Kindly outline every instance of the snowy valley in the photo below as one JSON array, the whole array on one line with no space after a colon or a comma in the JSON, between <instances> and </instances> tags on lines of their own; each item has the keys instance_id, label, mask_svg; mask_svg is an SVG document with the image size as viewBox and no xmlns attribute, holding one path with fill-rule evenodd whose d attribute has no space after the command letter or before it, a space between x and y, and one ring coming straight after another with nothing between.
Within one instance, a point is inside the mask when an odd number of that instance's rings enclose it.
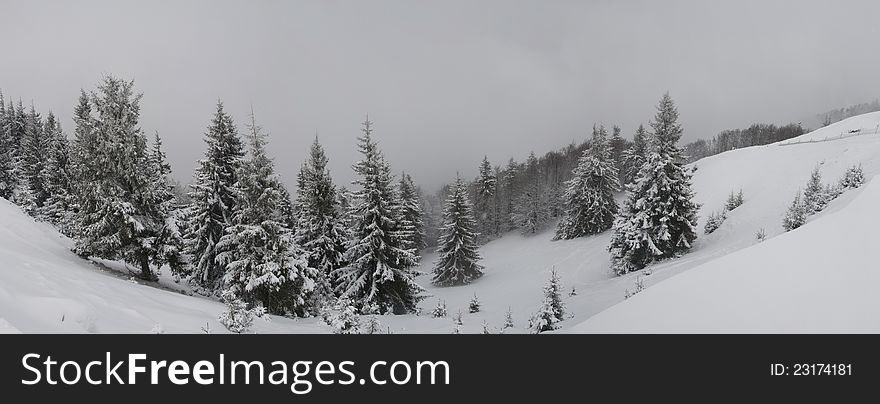
<instances>
[{"instance_id":1,"label":"snowy valley","mask_svg":"<svg viewBox=\"0 0 880 404\"><path fill-rule=\"evenodd\" d=\"M419 314L377 315L381 331L396 333L450 333L457 328L463 333L528 333L528 320L542 303L542 289L554 267L560 276L566 313L559 332L880 332L880 303L873 290L880 279L880 271L872 261L874 234L880 222L880 183L871 180L880 172L880 112L850 118L783 142L728 151L693 162L695 201L700 204L697 239L689 253L619 277L610 270L608 249L612 231L592 236L553 241L555 222L532 236L513 231L480 247L484 275L470 284L451 287L432 286L431 274L437 254L425 252L416 270L424 273L414 278L430 296L419 303ZM70 251L74 243L45 222L38 222L4 199L0 201L0 333L175 333L228 332L217 320L225 305L215 300L192 294L185 282L177 282L166 266L156 282L144 281L128 273L123 263L82 259ZM807 185L812 170L818 166L824 183L835 184L851 167L862 165L866 184L842 193L800 228L785 233L782 219L794 196ZM255 319L253 333L329 333L332 329L318 317L290 318L269 315L269 320ZM720 210L731 193L742 190L744 200L711 235L702 233L709 214ZM431 313L441 301L446 305L447 316L435 318ZM470 314L468 305L476 295L481 310ZM509 310L514 326L502 330ZM454 319L461 310L461 327L456 327ZM763 232L764 242L755 238Z\"/></svg>"}]
</instances>

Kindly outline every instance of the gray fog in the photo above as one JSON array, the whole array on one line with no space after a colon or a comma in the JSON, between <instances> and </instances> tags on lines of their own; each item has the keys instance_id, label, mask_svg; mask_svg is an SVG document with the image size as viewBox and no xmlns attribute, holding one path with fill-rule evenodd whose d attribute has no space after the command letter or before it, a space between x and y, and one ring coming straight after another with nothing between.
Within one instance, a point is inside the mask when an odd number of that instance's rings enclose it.
<instances>
[{"instance_id":1,"label":"gray fog","mask_svg":"<svg viewBox=\"0 0 880 404\"><path fill-rule=\"evenodd\" d=\"M629 138L639 123L648 123L663 92L669 91L679 107L685 142L756 122L805 122L824 110L872 100L880 96L880 2L874 1L576 1L149 1L0 1L0 87L5 95L60 116L66 133L73 133L71 114L81 88L93 89L105 73L132 80L143 94L141 128L161 133L177 179L189 183L196 160L203 156L203 135L220 97L243 130L252 105L259 124L270 133L270 145L279 171L290 186L316 132L325 146L336 183L347 183L352 179L351 164L358 158L354 141L366 113L374 123L376 137L396 173L407 171L429 191L454 177L457 171L470 178L485 153L494 164L503 164L510 156L522 161L532 149L539 154L585 139L594 123L617 124Z\"/></svg>"}]
</instances>

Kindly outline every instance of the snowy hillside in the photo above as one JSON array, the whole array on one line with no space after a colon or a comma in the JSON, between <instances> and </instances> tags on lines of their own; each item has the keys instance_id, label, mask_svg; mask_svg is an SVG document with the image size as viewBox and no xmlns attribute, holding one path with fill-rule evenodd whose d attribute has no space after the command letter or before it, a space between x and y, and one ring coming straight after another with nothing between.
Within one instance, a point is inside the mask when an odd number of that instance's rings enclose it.
<instances>
[{"instance_id":1,"label":"snowy hillside","mask_svg":"<svg viewBox=\"0 0 880 404\"><path fill-rule=\"evenodd\" d=\"M595 316L574 328L574 332L656 332L795 333L880 332L880 297L875 289L880 282L880 271L870 259L877 244L876 230L880 220L880 180L875 179L844 209L816 220L809 225L747 249L722 257L647 289L634 297Z\"/></svg>"},{"instance_id":2,"label":"snowy hillside","mask_svg":"<svg viewBox=\"0 0 880 404\"><path fill-rule=\"evenodd\" d=\"M217 322L217 316L223 309L223 305L213 301L137 283L126 276L83 260L70 252L71 241L61 236L48 224L35 222L6 200L0 199L0 262L0 333L18 332L33 333L143 333L158 332L181 333L198 333L207 324L213 332L225 332L224 328ZM267 323L258 320L255 328L262 332L313 332L315 328L282 318Z\"/></svg>"},{"instance_id":3,"label":"snowy hillside","mask_svg":"<svg viewBox=\"0 0 880 404\"><path fill-rule=\"evenodd\" d=\"M574 327L573 332L880 332L880 305L872 288L880 278L880 273L871 261L871 249L876 245L875 234L880 221L876 208L880 203L880 181L875 179L861 188L845 193L801 228L710 262L648 289L629 300L613 307ZM754 230L764 225L769 235L780 233L781 214L796 192L807 180L810 168L818 161L826 183L837 179L849 165L862 164L868 181L880 172L880 136L875 130L880 122L880 113L871 113L848 119L783 143L729 152L700 161L695 183L699 199L713 206L720 205L722 188L742 184L747 202L735 211L718 232L702 239L697 255L721 248L736 249L754 242Z\"/></svg>"},{"instance_id":4,"label":"snowy hillside","mask_svg":"<svg viewBox=\"0 0 880 404\"><path fill-rule=\"evenodd\" d=\"M529 316L538 308L551 267L557 268L566 293L574 287L578 294L564 297L568 318L562 328L578 332L651 331L880 331L877 313L878 302L869 300L879 276L864 265L872 238L871 229L880 224L880 218L868 207L880 205L880 182L841 194L821 213L810 218L806 226L782 236L781 218L796 192L804 185L817 164L826 183L836 182L848 167L861 164L868 179L880 173L880 134L867 134L823 141L860 128L864 134L880 125L880 112L854 117L785 142L804 142L790 145L775 144L730 151L698 161L693 183L700 209L699 236L691 253L621 277L610 274L607 248L611 233L565 241L551 241L552 229L528 238L513 232L480 248L486 275L467 286L439 288L430 286L430 274L415 278L432 295L420 304L422 315L380 316L382 327L397 333L451 333L454 327L452 317L460 309L463 314L462 333L480 332L484 320L492 332L498 332L509 307L516 327L504 332L525 332ZM167 269L158 284L142 284L119 272L119 263L105 263L117 271L86 261L69 252L70 243L47 224L35 222L4 199L0 202L0 332L145 332L198 333L208 323L213 332L225 332L216 319L224 306L213 300L185 294L185 288L169 279ZM255 332L331 332L319 319L292 320L273 316L272 322L255 321ZM720 228L710 235L701 234L708 213L720 210L729 193L742 189L746 203L731 212ZM448 317L432 318L430 313L439 300L446 301ZM632 291L640 277L648 289L623 303L627 289ZM482 304L481 312L469 314L466 306L475 293ZM419 270L430 273L435 255L426 253ZM762 227L770 240L758 244L754 236ZM846 311L843 307L860 306L860 310Z\"/></svg>"}]
</instances>

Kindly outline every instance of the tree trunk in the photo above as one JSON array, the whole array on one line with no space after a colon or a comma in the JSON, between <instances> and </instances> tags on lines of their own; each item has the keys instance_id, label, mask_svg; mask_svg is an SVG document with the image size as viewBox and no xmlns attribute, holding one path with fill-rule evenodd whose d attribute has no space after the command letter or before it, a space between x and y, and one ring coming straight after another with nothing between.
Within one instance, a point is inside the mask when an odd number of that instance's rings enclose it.
<instances>
[{"instance_id":1,"label":"tree trunk","mask_svg":"<svg viewBox=\"0 0 880 404\"><path fill-rule=\"evenodd\" d=\"M141 261L141 278L145 280L151 281L155 281L157 277L153 273L150 267L149 259L145 257Z\"/></svg>"}]
</instances>

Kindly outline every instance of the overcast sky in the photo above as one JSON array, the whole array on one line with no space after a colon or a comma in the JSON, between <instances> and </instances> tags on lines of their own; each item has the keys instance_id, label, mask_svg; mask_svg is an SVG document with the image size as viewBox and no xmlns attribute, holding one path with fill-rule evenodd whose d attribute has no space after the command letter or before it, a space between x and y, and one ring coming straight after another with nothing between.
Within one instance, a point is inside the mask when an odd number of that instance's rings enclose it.
<instances>
[{"instance_id":1,"label":"overcast sky","mask_svg":"<svg viewBox=\"0 0 880 404\"><path fill-rule=\"evenodd\" d=\"M430 191L460 172L470 178L485 153L494 164L502 164L511 156L521 161L531 149L540 154L586 138L593 123L618 124L628 138L640 122L647 123L661 94L668 90L678 105L687 141L758 121L780 123L805 120L827 109L873 100L880 94L880 1L687 1L576 1L201 1L0 1L0 88L5 94L61 116L65 132L72 133L71 113L81 88L93 89L104 73L134 80L142 98L142 129L161 133L177 178L188 183L196 160L203 156L203 136L219 97L243 130L252 104L258 121L269 133L277 168L291 186L316 131L329 154L331 171L339 184L351 181L351 165L357 158L355 140L365 113L374 121L375 135L396 173L405 170Z\"/></svg>"}]
</instances>

